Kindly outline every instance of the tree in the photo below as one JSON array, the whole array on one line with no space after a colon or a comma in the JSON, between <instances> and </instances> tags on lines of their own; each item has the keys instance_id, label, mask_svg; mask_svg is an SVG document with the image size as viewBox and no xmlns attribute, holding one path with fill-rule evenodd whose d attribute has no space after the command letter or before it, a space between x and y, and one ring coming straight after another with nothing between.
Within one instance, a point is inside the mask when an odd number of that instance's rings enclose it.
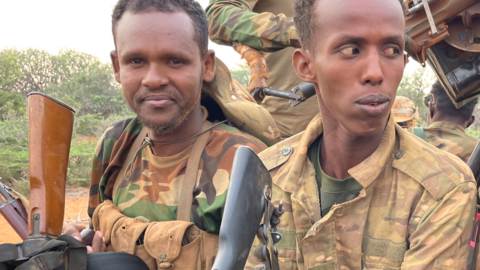
<instances>
[{"instance_id":1,"label":"tree","mask_svg":"<svg viewBox=\"0 0 480 270\"><path fill-rule=\"evenodd\" d=\"M25 49L5 49L0 51L0 90L10 93L19 93L25 98L31 91L42 92L60 100L76 108L77 115L100 114L105 117L109 115L128 110L123 98L119 85L114 79L111 64L101 62L99 58L89 54L66 49L61 49L57 55L52 55L43 50L32 48ZM2 103L0 103L0 113L2 113Z\"/></svg>"},{"instance_id":2,"label":"tree","mask_svg":"<svg viewBox=\"0 0 480 270\"><path fill-rule=\"evenodd\" d=\"M234 67L231 68L230 71L232 78L233 79L237 81L241 84L246 88L248 86L249 80L250 70L246 62L237 62Z\"/></svg>"},{"instance_id":3,"label":"tree","mask_svg":"<svg viewBox=\"0 0 480 270\"><path fill-rule=\"evenodd\" d=\"M420 119L420 123L424 125L426 124L428 109L423 103L423 98L425 94L429 93L431 85L435 82L436 78L433 72L430 67L422 68L424 67L419 67L410 72L404 75L398 89L397 94L399 96L404 96L412 100L417 108L419 112Z\"/></svg>"}]
</instances>

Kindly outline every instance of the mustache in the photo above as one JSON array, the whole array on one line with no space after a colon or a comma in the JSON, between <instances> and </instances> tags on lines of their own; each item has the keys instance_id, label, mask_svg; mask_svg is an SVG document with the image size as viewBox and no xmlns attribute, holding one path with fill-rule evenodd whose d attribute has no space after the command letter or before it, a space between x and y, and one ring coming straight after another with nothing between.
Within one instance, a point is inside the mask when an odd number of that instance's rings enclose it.
<instances>
[{"instance_id":1,"label":"mustache","mask_svg":"<svg viewBox=\"0 0 480 270\"><path fill-rule=\"evenodd\" d=\"M371 95L361 98L356 101L356 103L360 104L364 104L381 103L385 103L391 100L387 97L381 94L377 94L379 95Z\"/></svg>"},{"instance_id":2,"label":"mustache","mask_svg":"<svg viewBox=\"0 0 480 270\"><path fill-rule=\"evenodd\" d=\"M177 100L177 98L178 94L173 91L169 90L166 88L163 89L154 91L149 89L137 92L134 96L133 99L135 103L140 103L147 100Z\"/></svg>"}]
</instances>

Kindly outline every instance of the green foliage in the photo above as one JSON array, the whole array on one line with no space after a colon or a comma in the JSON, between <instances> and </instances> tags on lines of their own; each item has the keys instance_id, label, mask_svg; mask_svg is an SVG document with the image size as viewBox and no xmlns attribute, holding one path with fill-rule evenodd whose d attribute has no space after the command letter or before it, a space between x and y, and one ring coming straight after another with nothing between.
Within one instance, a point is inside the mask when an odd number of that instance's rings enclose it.
<instances>
[{"instance_id":1,"label":"green foliage","mask_svg":"<svg viewBox=\"0 0 480 270\"><path fill-rule=\"evenodd\" d=\"M95 114L99 113L106 117L111 114L122 113L128 110L118 83L114 80L111 64L101 62L98 57L81 52L66 49L60 50L59 55L51 55L44 50L30 48L26 49L5 49L0 51L0 90L10 93L18 93L25 97L32 91L45 93L74 107L78 115ZM2 106L0 96L0 114Z\"/></svg>"},{"instance_id":2,"label":"green foliage","mask_svg":"<svg viewBox=\"0 0 480 270\"><path fill-rule=\"evenodd\" d=\"M4 91L0 91L0 120L6 120L12 117L19 115L25 115L25 111L26 105L24 97L19 93L15 92L11 93Z\"/></svg>"},{"instance_id":3,"label":"green foliage","mask_svg":"<svg viewBox=\"0 0 480 270\"><path fill-rule=\"evenodd\" d=\"M480 139L480 129L476 129L472 126L470 127L465 130L467 134L471 136L477 138L475 139Z\"/></svg>"},{"instance_id":4,"label":"green foliage","mask_svg":"<svg viewBox=\"0 0 480 270\"><path fill-rule=\"evenodd\" d=\"M428 108L424 106L423 101L424 95L428 93L430 89L429 89L434 82L436 78L433 72L430 67L422 68L424 67L419 67L414 70L408 74L404 75L398 89L397 94L399 96L403 96L407 97L413 101L419 112L420 120L420 125L426 125L427 116L428 112Z\"/></svg>"},{"instance_id":5,"label":"green foliage","mask_svg":"<svg viewBox=\"0 0 480 270\"><path fill-rule=\"evenodd\" d=\"M8 180L25 178L28 172L28 122L25 116L7 121L0 121L0 175L4 180Z\"/></svg>"},{"instance_id":6,"label":"green foliage","mask_svg":"<svg viewBox=\"0 0 480 270\"><path fill-rule=\"evenodd\" d=\"M28 195L28 173L29 160L28 151L28 121L25 115L27 106L26 97L32 91L45 93L75 108L76 110L73 137L71 145L67 178L69 184L81 185L85 186L89 184L92 160L98 139L107 128L116 122L133 116L125 102L119 85L114 79L111 64L101 62L97 57L84 53L71 50L60 50L59 54L53 56L46 51L32 48L26 49L13 49L0 50L0 177L7 183L23 194Z\"/></svg>"},{"instance_id":7,"label":"green foliage","mask_svg":"<svg viewBox=\"0 0 480 270\"><path fill-rule=\"evenodd\" d=\"M248 65L244 62L239 62L235 64L235 66L230 69L230 72L233 79L237 81L241 84L246 88L248 86L249 80L250 71Z\"/></svg>"}]
</instances>

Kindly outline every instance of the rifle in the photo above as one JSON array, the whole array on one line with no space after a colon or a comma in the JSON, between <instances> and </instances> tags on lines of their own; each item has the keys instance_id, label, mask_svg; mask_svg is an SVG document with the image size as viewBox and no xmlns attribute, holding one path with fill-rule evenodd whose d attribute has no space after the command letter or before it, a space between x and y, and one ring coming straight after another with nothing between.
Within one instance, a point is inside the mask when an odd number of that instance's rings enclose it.
<instances>
[{"instance_id":1,"label":"rifle","mask_svg":"<svg viewBox=\"0 0 480 270\"><path fill-rule=\"evenodd\" d=\"M260 255L263 269L278 269L278 260L276 261L277 251L273 244L272 261L269 257L268 244L268 234L267 227L271 224L272 239L274 244L281 240L281 236L276 228L279 222L279 218L283 211L281 207L275 208L271 202L272 188L272 180L268 171L260 159L250 147L240 145L235 154L225 207L219 234L219 246L216 258L212 269L219 270L243 270L256 233L258 234L262 244L260 247ZM260 223L263 217L263 224Z\"/></svg>"},{"instance_id":2,"label":"rifle","mask_svg":"<svg viewBox=\"0 0 480 270\"><path fill-rule=\"evenodd\" d=\"M0 246L0 269L4 262L8 265L12 263L30 269L52 269L64 264L64 253L57 250L64 250L68 247L70 255L79 251L80 255L70 260L67 264L78 264L76 258L85 257L86 262L86 250L84 246L70 236L59 237L62 231L65 202L65 188L70 146L73 129L74 110L61 102L41 93L29 93L28 98L29 142L29 160L30 194L29 211L24 211L25 209L19 200L13 200L9 193L0 188L2 195L14 211L1 211L14 229L25 241L18 244L5 244ZM28 223L28 232L25 228ZM42 264L43 268L38 265Z\"/></svg>"},{"instance_id":3,"label":"rifle","mask_svg":"<svg viewBox=\"0 0 480 270\"><path fill-rule=\"evenodd\" d=\"M24 241L28 236L28 216L24 206L20 199L15 199L9 192L7 187L0 183L0 212L15 231Z\"/></svg>"},{"instance_id":4,"label":"rifle","mask_svg":"<svg viewBox=\"0 0 480 270\"><path fill-rule=\"evenodd\" d=\"M241 43L235 42L233 45L234 49L245 59L250 69L249 85L246 89L258 104L260 104L266 96L273 96L286 99L289 99L290 106L294 107L316 94L315 89L313 84L304 82L294 87L290 92L274 89L268 86L268 70L263 53L255 49Z\"/></svg>"},{"instance_id":5,"label":"rifle","mask_svg":"<svg viewBox=\"0 0 480 270\"><path fill-rule=\"evenodd\" d=\"M474 226L471 237L470 242L471 249L470 247L467 263L467 269L471 270L475 269L479 252L479 246L480 240L479 236L480 220L480 198L478 193L480 185L479 180L480 182L480 141L476 146L467 164L473 172L474 177L476 181L476 195L477 193L476 209L477 209Z\"/></svg>"}]
</instances>

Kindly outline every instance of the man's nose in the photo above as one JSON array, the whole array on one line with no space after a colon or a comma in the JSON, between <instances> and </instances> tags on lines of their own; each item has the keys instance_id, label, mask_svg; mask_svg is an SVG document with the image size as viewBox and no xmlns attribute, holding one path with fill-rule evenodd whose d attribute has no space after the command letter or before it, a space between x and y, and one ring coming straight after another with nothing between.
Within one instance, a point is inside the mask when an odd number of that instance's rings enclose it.
<instances>
[{"instance_id":1,"label":"man's nose","mask_svg":"<svg viewBox=\"0 0 480 270\"><path fill-rule=\"evenodd\" d=\"M368 57L366 57L361 80L362 84L381 85L384 79L383 66L381 60L382 60L377 51L373 51L375 52L370 52L368 53Z\"/></svg>"},{"instance_id":2,"label":"man's nose","mask_svg":"<svg viewBox=\"0 0 480 270\"><path fill-rule=\"evenodd\" d=\"M164 68L163 69L160 65L153 63L149 65L147 72L144 77L142 81L142 84L147 87L151 89L157 89L163 86L168 85L169 81L168 76L166 76L166 72Z\"/></svg>"}]
</instances>

